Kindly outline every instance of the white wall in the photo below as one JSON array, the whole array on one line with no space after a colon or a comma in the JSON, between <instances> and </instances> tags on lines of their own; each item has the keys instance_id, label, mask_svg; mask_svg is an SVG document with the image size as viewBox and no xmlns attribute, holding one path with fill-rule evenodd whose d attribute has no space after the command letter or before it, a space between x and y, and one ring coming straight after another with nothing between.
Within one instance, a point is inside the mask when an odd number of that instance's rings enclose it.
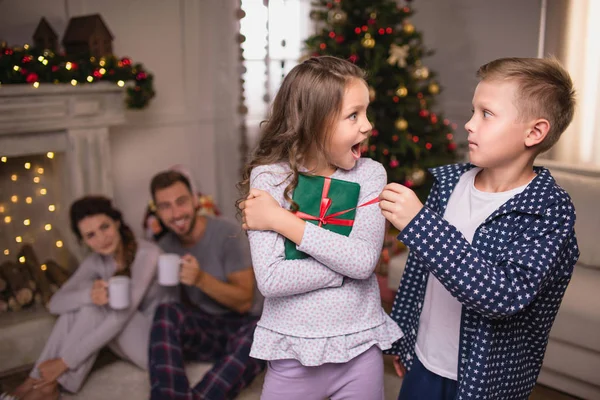
<instances>
[{"instance_id":1,"label":"white wall","mask_svg":"<svg viewBox=\"0 0 600 400\"><path fill-rule=\"evenodd\" d=\"M458 125L457 140L466 140L464 125L471 115L471 100L477 81L475 74L478 68L485 63L501 57L537 57L537 50L541 0L450 0L416 0L411 3L416 12L412 19L415 28L423 33L424 45L436 51L433 56L425 58L423 63L438 74L438 78L444 90L439 97L438 107L445 115Z\"/></svg>"},{"instance_id":2,"label":"white wall","mask_svg":"<svg viewBox=\"0 0 600 400\"><path fill-rule=\"evenodd\" d=\"M69 17L100 13L114 36L113 49L117 57L129 56L136 62L142 62L147 69L155 75L156 96L146 110L128 112L128 123L111 131L111 145L115 186L115 200L136 233L141 233L141 218L149 197L148 188L151 177L157 172L179 162L189 166L200 189L215 196L220 206L227 215L233 215L237 174L239 168L237 107L239 74L236 37L238 26L235 17L236 1L206 0L102 0L0 0L0 37L13 46L32 42L31 37L41 17L45 16L62 39Z\"/></svg>"}]
</instances>

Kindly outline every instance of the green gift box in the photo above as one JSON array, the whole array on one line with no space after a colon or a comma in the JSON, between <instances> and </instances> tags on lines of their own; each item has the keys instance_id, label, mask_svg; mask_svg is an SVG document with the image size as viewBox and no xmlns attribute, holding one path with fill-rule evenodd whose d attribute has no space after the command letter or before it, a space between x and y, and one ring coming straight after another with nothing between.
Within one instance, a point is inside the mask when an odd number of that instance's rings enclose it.
<instances>
[{"instance_id":1,"label":"green gift box","mask_svg":"<svg viewBox=\"0 0 600 400\"><path fill-rule=\"evenodd\" d=\"M298 184L294 191L292 198L299 208L296 215L310 223L320 226L328 230L347 236L351 233L359 198L360 185L356 183L320 176L300 174ZM285 258L288 260L309 258L307 254L298 250L295 243L286 238L285 245Z\"/></svg>"}]
</instances>

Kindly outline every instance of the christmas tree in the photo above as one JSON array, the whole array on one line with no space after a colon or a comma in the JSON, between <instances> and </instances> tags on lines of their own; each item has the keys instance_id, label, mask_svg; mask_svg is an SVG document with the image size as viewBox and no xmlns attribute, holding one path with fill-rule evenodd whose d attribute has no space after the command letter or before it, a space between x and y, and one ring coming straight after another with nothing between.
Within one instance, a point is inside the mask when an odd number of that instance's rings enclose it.
<instances>
[{"instance_id":1,"label":"christmas tree","mask_svg":"<svg viewBox=\"0 0 600 400\"><path fill-rule=\"evenodd\" d=\"M310 55L331 55L349 60L366 70L371 103L368 116L374 127L368 144L363 149L363 154L381 162L386 168L389 181L398 182L414 189L421 197L426 196L432 179L425 170L429 168L453 162L456 158L456 144L453 140L456 126L440 114L433 111L434 101L441 89L435 74L423 64L423 58L433 53L422 44L422 36L409 21L413 11L408 5L400 5L394 0L320 0L314 2L310 17L316 21L319 28L316 34L308 38L305 43Z\"/></svg>"}]
</instances>

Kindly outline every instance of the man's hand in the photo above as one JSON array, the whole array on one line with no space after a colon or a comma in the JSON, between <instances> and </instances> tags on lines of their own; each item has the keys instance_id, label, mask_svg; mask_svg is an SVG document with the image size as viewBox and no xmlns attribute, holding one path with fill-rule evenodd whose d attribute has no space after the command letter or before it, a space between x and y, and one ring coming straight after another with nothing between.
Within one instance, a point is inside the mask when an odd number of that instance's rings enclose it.
<instances>
[{"instance_id":1,"label":"man's hand","mask_svg":"<svg viewBox=\"0 0 600 400\"><path fill-rule=\"evenodd\" d=\"M380 199L379 205L382 213L386 219L392 223L398 230L402 231L422 209L423 205L414 192L410 189L402 185L396 183L392 183L385 186L379 197Z\"/></svg>"},{"instance_id":2,"label":"man's hand","mask_svg":"<svg viewBox=\"0 0 600 400\"><path fill-rule=\"evenodd\" d=\"M180 278L180 282L186 285L192 286L196 286L201 277L203 273L196 258L190 254L187 254L182 257L181 261Z\"/></svg>"},{"instance_id":3,"label":"man's hand","mask_svg":"<svg viewBox=\"0 0 600 400\"><path fill-rule=\"evenodd\" d=\"M242 212L242 228L246 230L268 230L275 231L275 225L280 211L284 210L276 200L267 192L256 189L251 189L248 196L245 201L241 202L239 207Z\"/></svg>"},{"instance_id":4,"label":"man's hand","mask_svg":"<svg viewBox=\"0 0 600 400\"><path fill-rule=\"evenodd\" d=\"M99 279L94 282L92 288L91 295L91 299L94 304L100 306L105 306L108 302L108 291L107 289L108 285L106 281Z\"/></svg>"},{"instance_id":5,"label":"man's hand","mask_svg":"<svg viewBox=\"0 0 600 400\"><path fill-rule=\"evenodd\" d=\"M402 363L400 361L400 357L398 356L394 356L393 363L395 370L397 374L400 378L403 378L406 374L406 369Z\"/></svg>"}]
</instances>

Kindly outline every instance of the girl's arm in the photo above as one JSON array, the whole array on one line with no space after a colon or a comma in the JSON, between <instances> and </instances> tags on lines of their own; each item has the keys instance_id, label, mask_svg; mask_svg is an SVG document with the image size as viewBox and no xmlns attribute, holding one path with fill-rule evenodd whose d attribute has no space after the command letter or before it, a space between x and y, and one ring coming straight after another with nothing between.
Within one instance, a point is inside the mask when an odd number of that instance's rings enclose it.
<instances>
[{"instance_id":1,"label":"girl's arm","mask_svg":"<svg viewBox=\"0 0 600 400\"><path fill-rule=\"evenodd\" d=\"M61 314L72 311L77 310L83 306L92 304L91 293L92 287L95 280L100 278L98 271L99 266L97 258L92 255L86 258L79 266L74 273L51 298L48 304L49 311L53 314Z\"/></svg>"}]
</instances>

